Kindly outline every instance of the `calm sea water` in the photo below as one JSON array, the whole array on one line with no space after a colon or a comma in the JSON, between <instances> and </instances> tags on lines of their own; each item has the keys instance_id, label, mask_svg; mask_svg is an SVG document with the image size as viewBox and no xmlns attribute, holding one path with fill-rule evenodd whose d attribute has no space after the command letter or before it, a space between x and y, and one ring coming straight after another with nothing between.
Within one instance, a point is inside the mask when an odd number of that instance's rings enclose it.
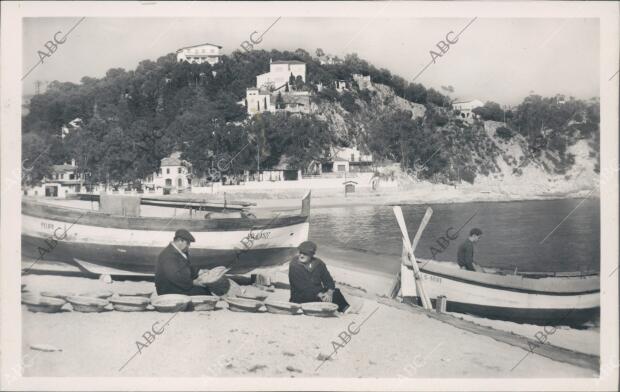
<instances>
[{"instance_id":1,"label":"calm sea water","mask_svg":"<svg viewBox=\"0 0 620 392\"><path fill-rule=\"evenodd\" d=\"M431 258L433 252L430 247L442 250L437 241L441 236L447 239L446 230L452 227L451 236L461 227L457 240L449 241L444 250L433 259L455 261L458 247L467 237L472 227L479 227L484 233L475 248L474 258L480 265L513 269L517 266L520 271L563 271L600 270L600 199L584 200L565 200L506 202L487 202L431 205L434 212L416 250L416 257ZM321 247L343 250L359 256L360 267L392 273L398 270L402 241L396 220L391 206L365 206L355 207L316 208L312 210L310 222L310 238L319 244L319 254ZM402 206L411 239L413 238L425 211L426 206Z\"/></svg>"}]
</instances>

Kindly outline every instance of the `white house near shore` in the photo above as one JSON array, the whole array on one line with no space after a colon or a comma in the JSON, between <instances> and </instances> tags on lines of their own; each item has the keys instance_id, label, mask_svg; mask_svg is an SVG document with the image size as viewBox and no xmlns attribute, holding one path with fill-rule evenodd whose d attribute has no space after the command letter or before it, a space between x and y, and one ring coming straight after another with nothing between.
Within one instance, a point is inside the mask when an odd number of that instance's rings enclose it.
<instances>
[{"instance_id":1,"label":"white house near shore","mask_svg":"<svg viewBox=\"0 0 620 392\"><path fill-rule=\"evenodd\" d=\"M78 172L78 168L75 163L75 159L69 163L65 163L61 165L52 165L50 177L43 178L40 184L36 186L30 187L24 190L24 194L30 196L39 196L65 198L70 195L83 192L83 179Z\"/></svg>"},{"instance_id":2,"label":"white house near shore","mask_svg":"<svg viewBox=\"0 0 620 392\"><path fill-rule=\"evenodd\" d=\"M192 184L192 179L191 164L180 158L181 152L173 152L170 156L162 159L159 171L154 173L146 178L144 184L145 188L152 190L163 189L163 194L180 193L190 191Z\"/></svg>"},{"instance_id":3,"label":"white house near shore","mask_svg":"<svg viewBox=\"0 0 620 392\"><path fill-rule=\"evenodd\" d=\"M221 52L222 46L208 43L196 45L181 48L176 51L177 59L178 62L185 61L192 63L202 64L206 62L213 65L219 62L222 55Z\"/></svg>"}]
</instances>

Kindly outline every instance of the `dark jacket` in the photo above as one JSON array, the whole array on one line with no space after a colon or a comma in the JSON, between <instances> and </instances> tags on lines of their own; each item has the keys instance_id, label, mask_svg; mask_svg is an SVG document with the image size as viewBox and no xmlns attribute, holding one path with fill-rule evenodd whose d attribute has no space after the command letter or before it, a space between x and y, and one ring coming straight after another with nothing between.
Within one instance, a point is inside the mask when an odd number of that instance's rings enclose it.
<instances>
[{"instance_id":1,"label":"dark jacket","mask_svg":"<svg viewBox=\"0 0 620 392\"><path fill-rule=\"evenodd\" d=\"M169 294L188 294L192 292L194 286L193 281L198 275L198 271L189 261L189 256L186 260L173 245L169 244L159 255L155 275L155 284L158 295Z\"/></svg>"},{"instance_id":2,"label":"dark jacket","mask_svg":"<svg viewBox=\"0 0 620 392\"><path fill-rule=\"evenodd\" d=\"M474 256L474 249L473 244L468 238L459 246L457 254L457 259L459 266L466 268L468 270L474 271L475 269L473 265L474 263L473 254Z\"/></svg>"},{"instance_id":3,"label":"dark jacket","mask_svg":"<svg viewBox=\"0 0 620 392\"><path fill-rule=\"evenodd\" d=\"M309 270L300 262L297 256L290 262L289 269L289 279L291 295L290 302L298 303L315 302L321 301L317 295L330 289L335 290L335 283L324 262L318 258L314 257L311 261L312 268Z\"/></svg>"}]
</instances>

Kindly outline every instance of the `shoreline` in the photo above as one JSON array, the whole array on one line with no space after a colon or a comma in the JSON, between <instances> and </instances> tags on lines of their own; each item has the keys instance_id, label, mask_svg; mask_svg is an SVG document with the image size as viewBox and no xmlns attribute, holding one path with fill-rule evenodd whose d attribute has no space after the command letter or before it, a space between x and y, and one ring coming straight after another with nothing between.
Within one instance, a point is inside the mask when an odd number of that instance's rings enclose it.
<instances>
[{"instance_id":1,"label":"shoreline","mask_svg":"<svg viewBox=\"0 0 620 392\"><path fill-rule=\"evenodd\" d=\"M323 208L377 206L408 205L443 204L493 202L551 201L555 200L580 199L585 197L600 198L599 192L593 193L591 189L572 192L560 192L537 194L510 194L495 192L481 192L468 189L464 193L462 189L444 186L434 187L430 190L406 190L380 193L363 192L350 194L346 197L340 193L332 192L328 193L312 191L311 207L316 208ZM277 208L296 209L300 207L300 201L306 190L294 190L287 192L277 192L273 194L267 194L251 192L226 192L227 199L232 201L244 200L255 201L257 205L249 209L273 209ZM196 193L192 198L205 198ZM171 199L180 197L176 195L172 195ZM224 196L219 194L217 200Z\"/></svg>"},{"instance_id":2,"label":"shoreline","mask_svg":"<svg viewBox=\"0 0 620 392\"><path fill-rule=\"evenodd\" d=\"M332 318L232 312L219 305L220 310L208 312L181 312L171 320L164 333L120 371L121 366L136 352L136 344L155 321L164 324L172 315L153 311L129 313L115 311L91 314L68 311L57 314L32 313L22 306L22 352L34 357L25 372L25 376L119 376L256 377L566 377L596 377L598 372L592 368L592 360L597 354L599 331L589 331L588 341L581 330L564 330L553 336L551 343L529 353L527 342L532 342L539 326L520 325L525 332L503 328L494 320L462 319L465 315L428 313L419 308L382 297L391 281L389 274L378 274L349 266L341 261L324 257L338 285L350 301L363 301L364 305L360 314L350 314ZM32 292L70 288L78 293L100 289L117 291L153 289L153 283L145 281L117 281L107 284L97 279L46 275L24 275L22 280ZM275 282L288 282L286 265L270 269ZM350 334L350 344L344 344L339 337L351 325L359 325L359 334ZM55 352L41 352L30 349L31 344L50 344L63 350ZM276 288L269 299L288 300L288 290ZM170 364L165 358L186 358ZM305 337L301 341L298 334L303 331ZM514 367L525 355L527 358Z\"/></svg>"}]
</instances>

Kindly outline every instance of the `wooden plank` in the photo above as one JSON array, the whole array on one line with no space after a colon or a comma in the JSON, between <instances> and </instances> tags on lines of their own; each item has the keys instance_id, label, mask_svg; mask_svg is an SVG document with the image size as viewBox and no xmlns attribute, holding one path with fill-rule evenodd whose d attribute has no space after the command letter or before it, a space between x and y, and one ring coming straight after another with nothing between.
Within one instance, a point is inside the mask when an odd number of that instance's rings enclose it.
<instances>
[{"instance_id":1,"label":"wooden plank","mask_svg":"<svg viewBox=\"0 0 620 392\"><path fill-rule=\"evenodd\" d=\"M420 297L422 301L424 308L428 309L432 309L432 305L424 289L422 282L420 278L420 273L415 256L411 247L411 242L408 234L406 225L402 211L400 206L394 206L393 210L400 228L402 236L403 244L407 252L413 266L414 275L416 283L417 290Z\"/></svg>"}]
</instances>

